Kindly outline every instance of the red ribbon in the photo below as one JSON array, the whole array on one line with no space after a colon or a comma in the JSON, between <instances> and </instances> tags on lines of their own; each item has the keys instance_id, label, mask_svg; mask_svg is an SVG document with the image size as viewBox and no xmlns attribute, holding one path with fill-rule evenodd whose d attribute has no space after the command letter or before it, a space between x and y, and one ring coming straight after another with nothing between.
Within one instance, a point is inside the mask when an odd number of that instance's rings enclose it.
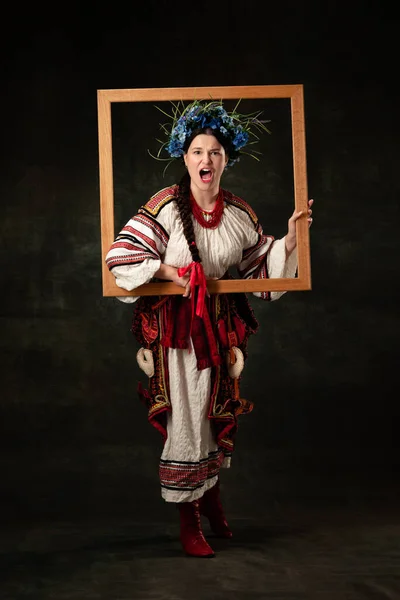
<instances>
[{"instance_id":1,"label":"red ribbon","mask_svg":"<svg viewBox=\"0 0 400 600\"><path fill-rule=\"evenodd\" d=\"M203 267L201 263L193 261L186 267L178 268L178 276L181 277L190 272L191 299L192 305L192 317L196 312L196 315L202 318L205 304L206 286L206 279ZM195 293L197 287L197 303L195 308L196 299L196 295Z\"/></svg>"}]
</instances>

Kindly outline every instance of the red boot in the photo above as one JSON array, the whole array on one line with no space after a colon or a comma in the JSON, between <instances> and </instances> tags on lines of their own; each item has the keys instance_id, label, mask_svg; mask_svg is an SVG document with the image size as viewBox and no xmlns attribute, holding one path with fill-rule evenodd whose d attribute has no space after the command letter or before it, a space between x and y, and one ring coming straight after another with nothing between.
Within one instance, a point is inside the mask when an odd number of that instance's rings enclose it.
<instances>
[{"instance_id":1,"label":"red boot","mask_svg":"<svg viewBox=\"0 0 400 600\"><path fill-rule=\"evenodd\" d=\"M232 538L232 532L229 527L224 514L220 496L219 481L210 489L208 489L200 500L200 513L209 519L211 529L217 537L226 538Z\"/></svg>"},{"instance_id":2,"label":"red boot","mask_svg":"<svg viewBox=\"0 0 400 600\"><path fill-rule=\"evenodd\" d=\"M204 557L213 557L215 556L214 552L205 539L202 531L200 519L199 506L199 501L192 501L194 502L179 503L178 506L180 514L180 539L184 550L189 556Z\"/></svg>"}]
</instances>

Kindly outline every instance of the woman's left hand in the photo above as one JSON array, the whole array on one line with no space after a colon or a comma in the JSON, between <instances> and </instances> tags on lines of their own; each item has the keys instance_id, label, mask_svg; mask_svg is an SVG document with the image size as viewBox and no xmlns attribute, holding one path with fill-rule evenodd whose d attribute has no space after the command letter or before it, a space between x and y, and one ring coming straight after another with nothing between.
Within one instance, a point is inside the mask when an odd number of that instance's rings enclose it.
<instances>
[{"instance_id":1,"label":"woman's left hand","mask_svg":"<svg viewBox=\"0 0 400 600\"><path fill-rule=\"evenodd\" d=\"M288 222L288 232L286 236L286 249L289 254L292 250L296 247L296 222L304 213L304 211L297 211L295 210L290 218ZM310 228L313 221L312 216L312 206L315 200L311 199L308 202L308 214L307 219Z\"/></svg>"}]
</instances>

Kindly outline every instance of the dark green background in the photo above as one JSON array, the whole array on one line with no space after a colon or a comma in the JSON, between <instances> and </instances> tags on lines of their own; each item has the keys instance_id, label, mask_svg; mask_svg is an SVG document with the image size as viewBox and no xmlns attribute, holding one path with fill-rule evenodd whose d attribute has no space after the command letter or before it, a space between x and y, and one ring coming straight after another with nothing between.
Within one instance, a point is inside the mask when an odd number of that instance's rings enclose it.
<instances>
[{"instance_id":1,"label":"dark green background","mask_svg":"<svg viewBox=\"0 0 400 600\"><path fill-rule=\"evenodd\" d=\"M243 377L242 396L255 401L255 412L241 420L232 469L222 474L229 514L255 514L281 504L359 504L397 499L398 444L397 440L399 340L399 203L398 96L394 91L395 21L389 13L355 2L352 15L334 3L269 6L260 2L248 2L239 10L221 4L204 7L150 1L129 13L110 7L48 14L44 23L35 6L3 21L2 54L1 299L1 512L3 519L82 518L106 515L170 515L160 496L157 469L162 440L147 423L145 410L135 395L138 378L144 380L135 364L137 347L130 333L132 308L112 298L102 298L96 89L300 83L304 84L309 196L315 199L314 224L311 230L312 291L290 293L274 304L251 299L261 329L250 342L250 357ZM261 163L245 158L226 176L224 185L253 204L268 234L283 236L293 205L288 102L266 105L272 133L264 141ZM129 107L117 107L114 120L116 221L121 226L147 197L179 175L175 167L162 179L162 167L146 154L158 132L144 119Z\"/></svg>"}]
</instances>

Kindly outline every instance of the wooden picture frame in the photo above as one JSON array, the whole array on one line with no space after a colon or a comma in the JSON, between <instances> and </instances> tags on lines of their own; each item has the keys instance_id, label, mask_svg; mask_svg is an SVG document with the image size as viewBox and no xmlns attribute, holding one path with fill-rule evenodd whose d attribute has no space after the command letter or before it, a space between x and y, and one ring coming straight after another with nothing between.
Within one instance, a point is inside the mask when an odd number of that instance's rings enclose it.
<instances>
[{"instance_id":1,"label":"wooden picture frame","mask_svg":"<svg viewBox=\"0 0 400 600\"><path fill-rule=\"evenodd\" d=\"M150 283L142 285L131 291L127 291L117 286L113 275L109 270L105 262L105 257L117 234L114 223L114 201L111 103L116 103L168 101L191 101L195 99L247 99L290 98L292 139L295 210L301 210L305 213L297 222L297 242L298 264L297 277L293 278L250 280L238 279L208 282L209 293L223 293L273 291L302 291L311 289L311 280L309 230L307 218L308 203L303 84L273 85L165 88L111 89L97 90L98 117L99 167L102 280L103 297L183 294L182 288L171 282Z\"/></svg>"}]
</instances>

